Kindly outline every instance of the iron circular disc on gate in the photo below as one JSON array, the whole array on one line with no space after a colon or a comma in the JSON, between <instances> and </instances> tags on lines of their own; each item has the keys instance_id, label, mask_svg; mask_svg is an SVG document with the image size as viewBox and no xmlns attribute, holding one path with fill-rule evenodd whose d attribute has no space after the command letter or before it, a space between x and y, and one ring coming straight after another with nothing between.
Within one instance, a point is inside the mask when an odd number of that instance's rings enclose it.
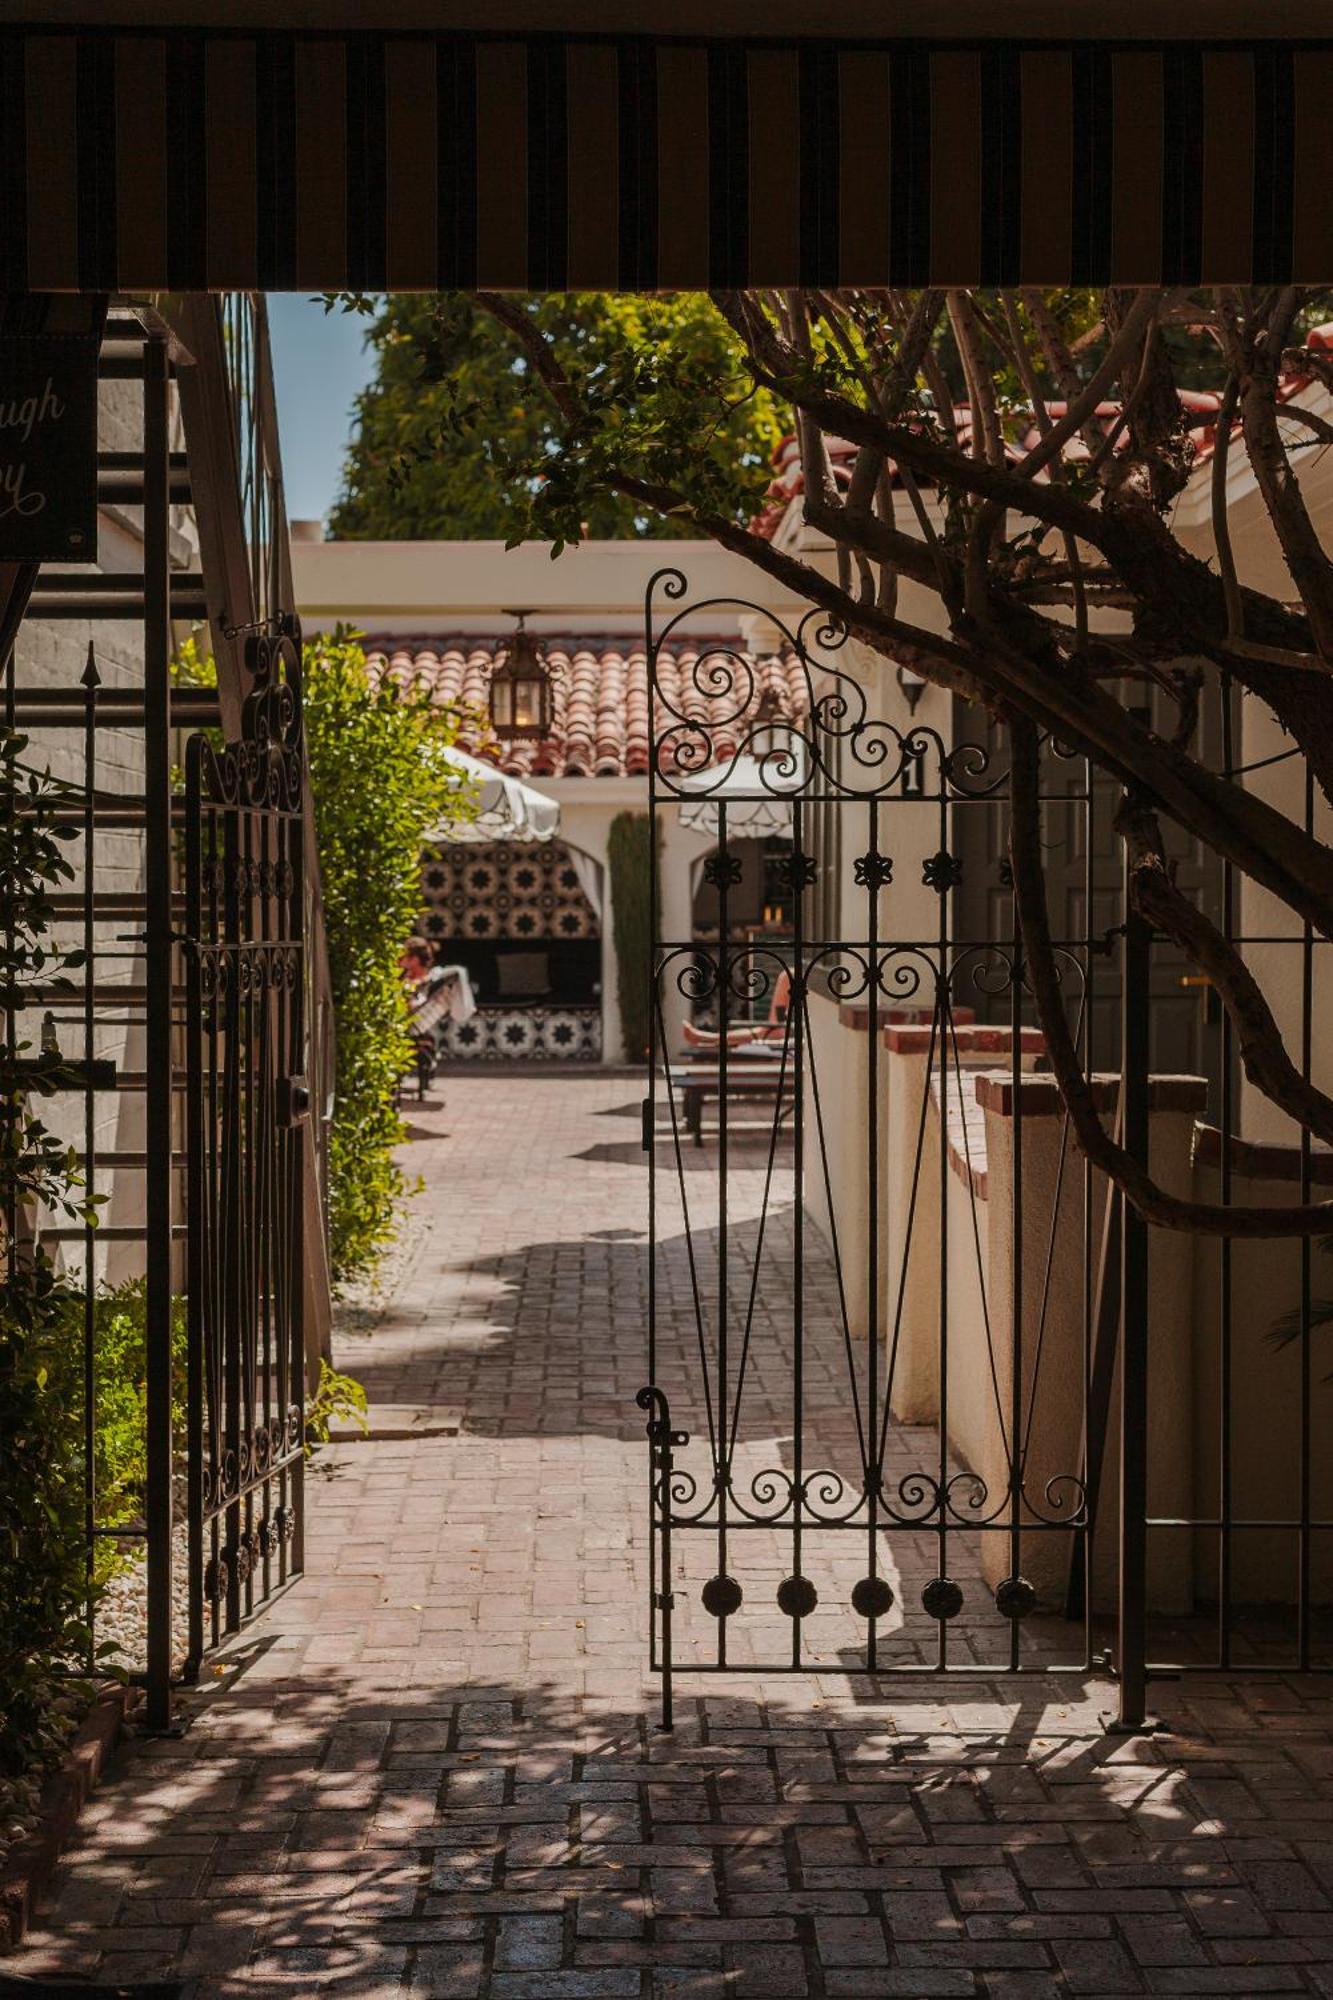
<instances>
[{"instance_id":1,"label":"iron circular disc on gate","mask_svg":"<svg viewBox=\"0 0 1333 2000\"><path fill-rule=\"evenodd\" d=\"M867 1576L858 1581L852 1592L851 1601L853 1609L863 1618L872 1619L885 1616L895 1603L895 1593L884 1578Z\"/></svg>"},{"instance_id":2,"label":"iron circular disc on gate","mask_svg":"<svg viewBox=\"0 0 1333 2000\"><path fill-rule=\"evenodd\" d=\"M955 1617L962 1608L963 1594L961 1587L956 1581L946 1576L937 1576L924 1587L921 1600L924 1610L932 1618L944 1623Z\"/></svg>"},{"instance_id":3,"label":"iron circular disc on gate","mask_svg":"<svg viewBox=\"0 0 1333 2000\"><path fill-rule=\"evenodd\" d=\"M814 1585L804 1576L794 1575L785 1579L777 1589L777 1604L785 1615L794 1619L808 1616L815 1608L818 1602L818 1594Z\"/></svg>"},{"instance_id":4,"label":"iron circular disc on gate","mask_svg":"<svg viewBox=\"0 0 1333 2000\"><path fill-rule=\"evenodd\" d=\"M1036 1590L1029 1580L1019 1575L1012 1575L1001 1580L995 1591L995 1606L1002 1616L1017 1621L1029 1615L1036 1606Z\"/></svg>"},{"instance_id":5,"label":"iron circular disc on gate","mask_svg":"<svg viewBox=\"0 0 1333 2000\"><path fill-rule=\"evenodd\" d=\"M718 1574L709 1579L702 1588L701 1601L705 1610L717 1619L726 1618L739 1610L743 1600L743 1589L735 1578L725 1574Z\"/></svg>"}]
</instances>

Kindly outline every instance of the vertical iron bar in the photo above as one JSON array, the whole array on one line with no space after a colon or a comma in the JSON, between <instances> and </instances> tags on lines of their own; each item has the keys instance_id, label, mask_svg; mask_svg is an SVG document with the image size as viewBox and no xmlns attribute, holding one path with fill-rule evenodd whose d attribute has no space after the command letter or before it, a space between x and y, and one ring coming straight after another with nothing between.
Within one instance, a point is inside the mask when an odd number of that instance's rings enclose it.
<instances>
[{"instance_id":1,"label":"vertical iron bar","mask_svg":"<svg viewBox=\"0 0 1333 2000\"><path fill-rule=\"evenodd\" d=\"M1083 1164L1083 1315L1082 1344L1083 1386L1081 1475L1084 1494L1083 1527L1075 1532L1071 1561L1071 1578L1076 1575L1080 1554L1082 1565L1080 1598L1084 1632L1084 1668L1092 1671L1094 1527L1099 1496L1094 1490L1089 1454L1093 1357L1094 1182L1091 1162L1085 1157ZM1099 1050L1096 1026L1094 981L1096 960L1093 939L1095 875L1094 860L1097 831L1093 765L1090 759L1084 762L1084 896L1083 951L1084 997L1082 1046L1080 1052L1085 1073L1094 1074Z\"/></svg>"},{"instance_id":2,"label":"vertical iron bar","mask_svg":"<svg viewBox=\"0 0 1333 2000\"><path fill-rule=\"evenodd\" d=\"M802 1484L804 1475L803 1407L804 1393L804 1285L805 1281L804 1200L804 1056L808 1022L803 955L803 889L801 875L803 821L802 802L799 795L792 799L793 917L792 972L788 1005L793 1011L793 1184L794 1188L792 1314L793 1336L793 1459L792 1492L793 1547L792 1575L799 1579L803 1574ZM792 1618L792 1668L801 1665L802 1624L798 1601ZM775 1108L775 1116L781 1117L780 1100Z\"/></svg>"},{"instance_id":3,"label":"vertical iron bar","mask_svg":"<svg viewBox=\"0 0 1333 2000\"><path fill-rule=\"evenodd\" d=\"M939 1074L939 1314L938 1325L939 1413L937 1517L937 1574L941 1579L948 1576L949 1411L949 1269L948 1185L949 1181L948 1076L951 1015L949 916L949 894L942 882L938 887L936 1020L938 1028ZM939 807L939 850L942 855L948 851L949 819L946 783L942 777ZM938 1619L937 1666L943 1671L948 1665L947 1619ZM928 1093L930 1086L929 1067L924 1084Z\"/></svg>"},{"instance_id":4,"label":"vertical iron bar","mask_svg":"<svg viewBox=\"0 0 1333 2000\"><path fill-rule=\"evenodd\" d=\"M288 1141L292 1175L288 1312L291 1316L290 1392L301 1413L300 1433L303 1445L306 1395L305 1362L306 1329L304 1159L312 1142L309 1110L304 1121ZM289 1062L292 1073L308 1074L306 996L304 777L285 825L286 852L293 863L288 925L293 942L294 976L289 989L293 1021ZM299 1573L305 1568L305 1464L303 1450L295 1459L284 1498L295 1512L290 1568ZM300 767L304 772L304 750Z\"/></svg>"},{"instance_id":5,"label":"vertical iron bar","mask_svg":"<svg viewBox=\"0 0 1333 2000\"><path fill-rule=\"evenodd\" d=\"M868 1410L866 1435L871 1449L867 1456L867 1576L873 1583L877 1576L877 1516L880 1486L875 1440L878 1436L880 1306L879 1301L879 1192L878 1053L879 1035L878 1002L879 907L880 887L872 865L868 889L867 1087L868 1091L867 1230L867 1394ZM878 1618L872 1609L867 1630L867 1667L873 1672L878 1666ZM879 854L877 801L868 804L868 854ZM835 880L834 895L840 895L840 884Z\"/></svg>"},{"instance_id":6,"label":"vertical iron bar","mask_svg":"<svg viewBox=\"0 0 1333 2000\"><path fill-rule=\"evenodd\" d=\"M1231 1665L1231 1640L1233 1467L1232 1448L1232 1294L1233 1268L1231 1239L1219 1238L1219 1515L1220 1521L1218 1563L1219 1618L1218 1661L1223 1669ZM1219 1173L1219 1199L1224 1208L1232 1199L1233 1061L1233 1033L1229 1011L1223 1007L1220 1038L1221 1158ZM1234 698L1230 675L1224 673L1220 678L1223 742L1223 774L1230 783L1234 766ZM1228 947L1234 943L1234 870L1228 857L1222 869L1223 931Z\"/></svg>"},{"instance_id":7,"label":"vertical iron bar","mask_svg":"<svg viewBox=\"0 0 1333 2000\"><path fill-rule=\"evenodd\" d=\"M662 1731L671 1732L674 1727L673 1652L672 1615L673 1611L671 1519L673 1463L673 1436L669 1406L665 1395L657 1390L650 1399L654 1410L660 1410L659 1453L661 1506L662 1512L662 1559L663 1589L661 1599L662 1633Z\"/></svg>"},{"instance_id":8,"label":"vertical iron bar","mask_svg":"<svg viewBox=\"0 0 1333 2000\"><path fill-rule=\"evenodd\" d=\"M718 894L719 898L718 959L719 1077L717 1356L718 1458L718 1575L728 1575L728 1499L731 1471L728 1413L729 1382L728 1325L728 1152L729 932L730 904L728 875L730 866L726 801L718 802ZM718 1666L726 1666L727 1618L718 1618Z\"/></svg>"},{"instance_id":9,"label":"vertical iron bar","mask_svg":"<svg viewBox=\"0 0 1333 2000\"><path fill-rule=\"evenodd\" d=\"M186 954L187 1168L187 1342L186 1375L188 1579L188 1632L187 1679L195 1676L204 1651L203 1454L205 1288L211 1281L205 1258L215 1243L210 1230L211 1206L205 1196L204 1178L206 1173L203 1068L204 1004L200 942L203 938L201 800L204 742L195 736L187 746L186 819ZM210 981L210 1011L214 1004L215 985Z\"/></svg>"},{"instance_id":10,"label":"vertical iron bar","mask_svg":"<svg viewBox=\"0 0 1333 2000\"><path fill-rule=\"evenodd\" d=\"M1023 1417L1024 1388L1023 1165L1022 1040L1023 947L1018 921L1017 895L1012 896L1010 1001L1012 1130L1011 1263L1011 1321L1010 1472L1009 1577L1021 1577L1021 1513L1023 1478L1024 1432ZM1020 1658L1020 1622L1011 1618L1009 1642L1011 1671L1017 1669ZM1058 1226L1058 1194L1051 1221L1052 1230Z\"/></svg>"},{"instance_id":11,"label":"vertical iron bar","mask_svg":"<svg viewBox=\"0 0 1333 2000\"><path fill-rule=\"evenodd\" d=\"M260 1155L256 1182L259 1194L258 1230L258 1310L256 1403L251 1434L271 1435L285 1300L281 1265L282 1177L279 1169L287 1148L277 1125L276 1102L284 1050L279 1030L279 990L273 979L277 895L271 870L275 859L272 844L274 829L281 826L281 813L262 809L258 815L259 884L255 899L259 934L265 949L255 954L257 973L262 982L259 1012L261 1027L260 1064ZM266 1479L255 1491L260 1527L259 1561L252 1564L252 1578L258 1570L261 1602L272 1589L272 1566L262 1530L272 1502L272 1483ZM253 1540L255 1526L252 1508L247 1524ZM279 1386L287 1387L284 1367Z\"/></svg>"},{"instance_id":12,"label":"vertical iron bar","mask_svg":"<svg viewBox=\"0 0 1333 2000\"><path fill-rule=\"evenodd\" d=\"M172 908L171 769L169 674L168 358L164 341L152 336L144 342L143 398L146 915L146 1198L147 1276L146 1333L147 1722L150 1729L166 1729L171 1717L172 1584Z\"/></svg>"},{"instance_id":13,"label":"vertical iron bar","mask_svg":"<svg viewBox=\"0 0 1333 2000\"><path fill-rule=\"evenodd\" d=\"M1309 1669L1311 1648L1311 1535L1312 1313L1311 1305L1312 1241L1308 1234L1300 1240L1300 1352L1301 1358L1299 1480L1298 1587L1298 1666L1303 1672ZM1307 919L1302 929L1301 1076L1308 1088L1312 1073L1313 992L1313 929ZM1312 1191L1312 1150L1310 1125L1303 1121L1300 1130L1300 1200L1309 1204ZM1304 829L1307 837L1312 836L1314 819L1314 768L1307 758L1305 762Z\"/></svg>"},{"instance_id":14,"label":"vertical iron bar","mask_svg":"<svg viewBox=\"0 0 1333 2000\"><path fill-rule=\"evenodd\" d=\"M264 1257L261 1154L262 1138L260 1095L264 1066L263 993L256 994L256 954L251 948L255 932L256 895L255 814L248 802L237 816L241 843L237 902L239 923L236 962L242 982L241 1099L241 1171L239 1183L244 1229L241 1240L241 1280L236 1340L236 1379L238 1494L233 1538L238 1582L238 1625L254 1608L254 1567L250 1559L254 1488L246 1481L244 1467L253 1461L256 1418L256 1374L260 1345L259 1282Z\"/></svg>"},{"instance_id":15,"label":"vertical iron bar","mask_svg":"<svg viewBox=\"0 0 1333 2000\"><path fill-rule=\"evenodd\" d=\"M657 792L657 748L655 740L649 751L649 877L650 941L647 966L649 1023L647 1097L644 1137L648 1158L647 1381L650 1393L657 1383L657 1273L658 1245L656 1140L657 1066L670 1060L659 1033L658 1014L663 969L660 960L661 909L657 862L659 815ZM659 1532L669 1537L669 1526L658 1518L656 1454L650 1442L648 1496L649 1543L650 1671L659 1667L658 1636L660 1615L665 1633L670 1613L658 1605L659 1594L671 1590L669 1573L659 1582ZM660 1664L663 1676L662 1728L670 1727L671 1697L669 1653L664 1643ZM656 659L650 640L649 697L650 728L654 734ZM651 602L645 621L651 635ZM669 1494L662 1514L669 1514Z\"/></svg>"},{"instance_id":16,"label":"vertical iron bar","mask_svg":"<svg viewBox=\"0 0 1333 2000\"><path fill-rule=\"evenodd\" d=\"M229 1100L220 1062L219 1045L224 1006L230 1009L229 960L220 948L225 932L226 889L219 884L219 870L225 868L225 844L222 837L223 815L210 804L206 810L201 802L201 841L207 873L206 939L210 949L211 985L207 1012L206 1157L201 1171L206 1178L208 1234L206 1241L203 1297L205 1313L201 1329L200 1360L206 1431L206 1460L209 1495L207 1554L211 1587L208 1610L210 1643L217 1645L222 1633L223 1595L220 1586L223 1520L219 1507L225 1439L221 1377L225 1291L230 1269L232 1222L224 1197L226 1170L222 1152Z\"/></svg>"},{"instance_id":17,"label":"vertical iron bar","mask_svg":"<svg viewBox=\"0 0 1333 2000\"><path fill-rule=\"evenodd\" d=\"M1140 1729L1146 1718L1146 1695L1148 1252L1148 1227L1133 1205L1122 1197L1121 1250L1121 1447L1119 1625L1119 1730ZM1124 965L1122 987L1122 1065L1123 1145L1131 1160L1147 1167L1149 1134L1150 928L1132 906L1130 861L1126 851L1124 885Z\"/></svg>"},{"instance_id":18,"label":"vertical iron bar","mask_svg":"<svg viewBox=\"0 0 1333 2000\"><path fill-rule=\"evenodd\" d=\"M224 1104L221 1155L221 1197L225 1246L217 1332L221 1399L220 1488L227 1497L223 1525L223 1551L226 1580L223 1630L236 1631L242 1616L240 1565L241 1508L238 1496L242 1438L240 1394L242 1363L241 1354L247 1215L246 1180L249 1164L245 1143L245 1075L250 1057L248 1004L241 989L244 966L241 905L244 855L240 832L243 813L232 806L221 813L224 878L224 926L220 960L227 968L227 1003L221 1062Z\"/></svg>"},{"instance_id":19,"label":"vertical iron bar","mask_svg":"<svg viewBox=\"0 0 1333 2000\"><path fill-rule=\"evenodd\" d=\"M96 723L99 677L93 644L90 639L82 682L85 693L83 761L84 805L83 842L83 968L84 1150L83 1399L84 1435L85 1569L87 1592L88 1662L91 1672L96 1660L95 1616L96 1470L96 1341L95 1200L97 1188L96 1161L96 1098L92 1081L95 1052L95 983Z\"/></svg>"}]
</instances>

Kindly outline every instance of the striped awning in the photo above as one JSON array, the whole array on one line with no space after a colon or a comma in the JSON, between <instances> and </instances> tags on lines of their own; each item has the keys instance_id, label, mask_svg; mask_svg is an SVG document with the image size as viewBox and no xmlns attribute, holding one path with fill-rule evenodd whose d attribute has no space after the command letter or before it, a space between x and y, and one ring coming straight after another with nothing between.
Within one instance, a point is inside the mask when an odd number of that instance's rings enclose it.
<instances>
[{"instance_id":1,"label":"striped awning","mask_svg":"<svg viewBox=\"0 0 1333 2000\"><path fill-rule=\"evenodd\" d=\"M342 33L39 28L0 31L0 290L703 288L709 285L1329 281L1333 272L1333 43L823 42L406 32Z\"/></svg>"}]
</instances>

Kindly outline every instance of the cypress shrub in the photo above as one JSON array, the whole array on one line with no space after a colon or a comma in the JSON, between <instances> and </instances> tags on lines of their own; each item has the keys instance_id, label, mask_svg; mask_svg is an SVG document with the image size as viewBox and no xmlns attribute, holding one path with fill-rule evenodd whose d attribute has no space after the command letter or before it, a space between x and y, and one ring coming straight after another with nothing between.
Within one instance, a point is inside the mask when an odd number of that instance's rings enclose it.
<instances>
[{"instance_id":1,"label":"cypress shrub","mask_svg":"<svg viewBox=\"0 0 1333 2000\"><path fill-rule=\"evenodd\" d=\"M651 818L646 814L625 812L613 819L608 836L608 863L619 1014L626 1059L632 1062L648 1059L651 1040L652 968L651 908L658 857L654 850Z\"/></svg>"}]
</instances>

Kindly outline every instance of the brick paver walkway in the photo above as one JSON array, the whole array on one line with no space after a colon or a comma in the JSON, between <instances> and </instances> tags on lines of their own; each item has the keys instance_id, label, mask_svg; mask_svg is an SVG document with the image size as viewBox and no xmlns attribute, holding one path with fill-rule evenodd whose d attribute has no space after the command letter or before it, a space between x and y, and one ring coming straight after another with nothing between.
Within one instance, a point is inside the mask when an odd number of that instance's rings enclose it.
<instances>
[{"instance_id":1,"label":"brick paver walkway","mask_svg":"<svg viewBox=\"0 0 1333 2000\"><path fill-rule=\"evenodd\" d=\"M850 1683L838 1676L682 1684L675 1737L655 1733L656 1689L642 1671L646 1565L642 1420L632 1401L644 1374L644 1183L635 1084L622 1078L451 1079L446 1108L419 1112L411 1162L429 1187L378 1328L347 1343L340 1357L372 1390L376 1438L336 1447L312 1482L309 1572L196 1698L188 1734L128 1749L85 1821L24 1971L88 1973L103 1981L189 1974L205 1996L327 1992L466 2000L689 2000L881 1996L1333 1993L1333 1707L1324 1682L1186 1680L1159 1691L1173 1733L1125 1742L1100 1731L1109 1688L1074 1677ZM784 1380L773 1310L757 1364L754 1445L780 1451ZM813 1395L827 1382L830 1462L847 1444L835 1370L813 1355ZM677 1304L685 1291L678 1259L665 1276Z\"/></svg>"}]
</instances>

